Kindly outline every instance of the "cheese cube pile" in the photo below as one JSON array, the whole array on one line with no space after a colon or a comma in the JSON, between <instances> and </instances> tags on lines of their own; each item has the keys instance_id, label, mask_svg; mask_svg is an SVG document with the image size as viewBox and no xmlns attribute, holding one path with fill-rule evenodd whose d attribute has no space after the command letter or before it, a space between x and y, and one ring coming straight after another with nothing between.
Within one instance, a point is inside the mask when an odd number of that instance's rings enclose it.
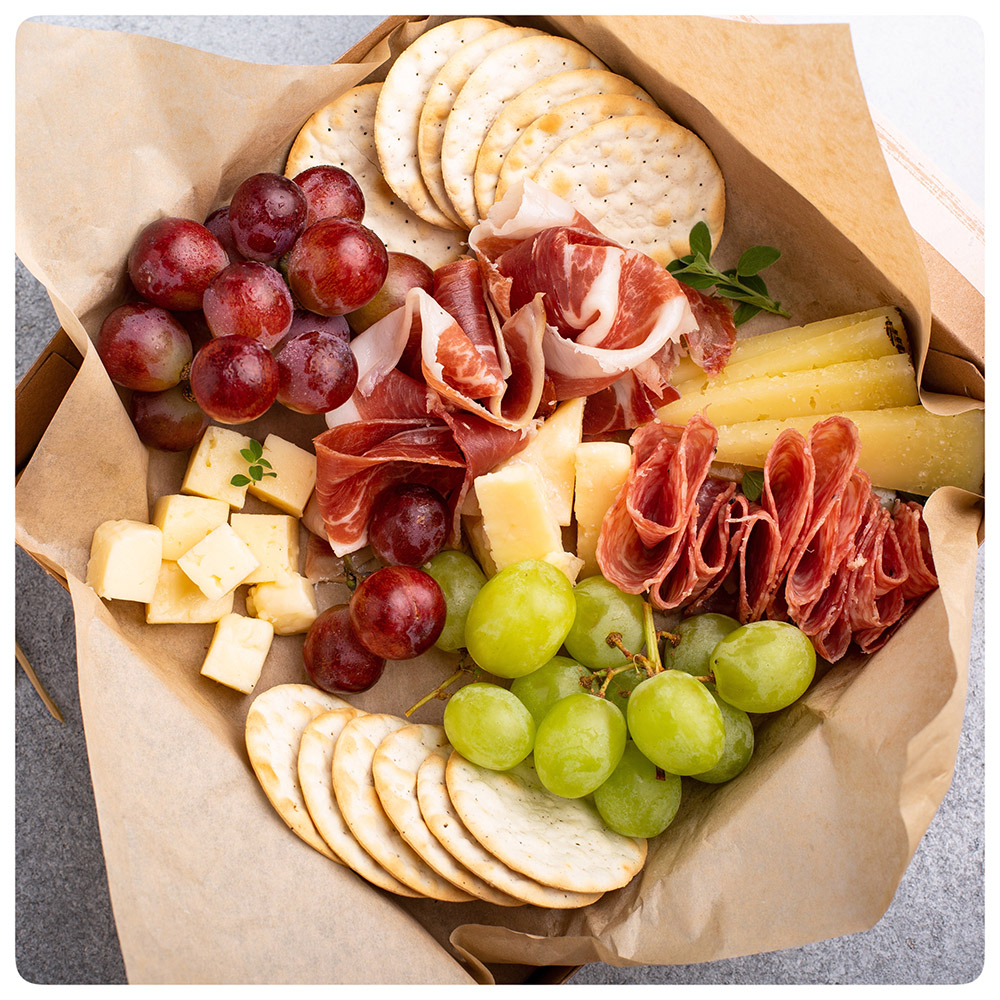
<instances>
[{"instance_id":1,"label":"cheese cube pile","mask_svg":"<svg viewBox=\"0 0 1000 1000\"><path fill-rule=\"evenodd\" d=\"M115 520L102 523L94 533L86 581L104 599L145 603L147 624L215 624L215 632L200 671L203 676L248 695L256 686L274 636L305 633L318 615L315 585L299 573L299 521L315 487L316 463L314 454L271 433L260 450L275 474L241 487L232 485L234 475L247 476L249 462L242 453L251 447L251 439L233 429L211 425L191 453L179 492L156 499L150 522ZM248 494L277 509L278 513L243 513ZM244 616L234 611L238 588L246 586Z\"/></svg>"}]
</instances>

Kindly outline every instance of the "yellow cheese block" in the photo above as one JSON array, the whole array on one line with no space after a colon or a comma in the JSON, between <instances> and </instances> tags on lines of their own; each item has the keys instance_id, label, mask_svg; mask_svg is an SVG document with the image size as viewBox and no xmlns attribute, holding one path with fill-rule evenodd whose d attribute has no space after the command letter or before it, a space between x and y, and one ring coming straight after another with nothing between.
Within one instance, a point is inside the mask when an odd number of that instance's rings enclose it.
<instances>
[{"instance_id":1,"label":"yellow cheese block","mask_svg":"<svg viewBox=\"0 0 1000 1000\"><path fill-rule=\"evenodd\" d=\"M859 464L870 476L874 486L925 496L940 486L953 485L977 494L982 492L984 475L985 427L984 410L970 410L957 415L939 416L918 405L877 410L850 411L842 413L857 425L862 446ZM816 415L776 421L756 421L719 426L718 460L753 467L761 467L771 444L784 428L793 427L806 436L810 427L827 415Z\"/></svg>"},{"instance_id":2,"label":"yellow cheese block","mask_svg":"<svg viewBox=\"0 0 1000 1000\"><path fill-rule=\"evenodd\" d=\"M241 581L247 584L275 581L283 575L298 572L299 564L299 522L294 516L283 514L267 514L233 513L229 520L232 529L244 541L260 564Z\"/></svg>"},{"instance_id":3,"label":"yellow cheese block","mask_svg":"<svg viewBox=\"0 0 1000 1000\"><path fill-rule=\"evenodd\" d=\"M534 465L540 473L547 500L558 524L569 525L572 521L575 474L575 451L582 438L582 426L585 397L564 401L543 421L535 435L523 449L491 470L495 472L512 464L525 463ZM481 514L475 490L470 490L463 506L463 513L475 516Z\"/></svg>"},{"instance_id":4,"label":"yellow cheese block","mask_svg":"<svg viewBox=\"0 0 1000 1000\"><path fill-rule=\"evenodd\" d=\"M152 521L163 533L163 558L175 561L212 531L228 520L230 515L230 505L225 501L184 494L172 494L159 497L154 506Z\"/></svg>"},{"instance_id":5,"label":"yellow cheese block","mask_svg":"<svg viewBox=\"0 0 1000 1000\"><path fill-rule=\"evenodd\" d=\"M631 459L631 449L627 443L594 441L579 443L575 455L576 474L575 513L577 523L576 554L584 562L579 574L584 578L600 572L596 559L596 550L603 518L617 496L628 475Z\"/></svg>"},{"instance_id":6,"label":"yellow cheese block","mask_svg":"<svg viewBox=\"0 0 1000 1000\"><path fill-rule=\"evenodd\" d=\"M181 488L181 493L224 501L235 511L243 508L248 487L232 485L231 480L237 474L246 474L248 463L240 452L250 446L251 438L232 429L211 425L206 430L190 457Z\"/></svg>"},{"instance_id":7,"label":"yellow cheese block","mask_svg":"<svg viewBox=\"0 0 1000 1000\"><path fill-rule=\"evenodd\" d=\"M217 621L213 638L201 669L202 675L228 687L246 694L251 693L258 682L266 658L273 640L274 630L270 623L262 619L252 618L229 612Z\"/></svg>"},{"instance_id":8,"label":"yellow cheese block","mask_svg":"<svg viewBox=\"0 0 1000 1000\"><path fill-rule=\"evenodd\" d=\"M250 493L257 498L296 518L301 518L315 485L316 477L316 457L314 453L298 446L274 434L269 434L262 445L262 458L270 463L270 470L276 474L251 483L248 488Z\"/></svg>"},{"instance_id":9,"label":"yellow cheese block","mask_svg":"<svg viewBox=\"0 0 1000 1000\"><path fill-rule=\"evenodd\" d=\"M260 563L247 544L236 532L228 522L214 529L178 559L177 564L208 598L217 601L236 588Z\"/></svg>"},{"instance_id":10,"label":"yellow cheese block","mask_svg":"<svg viewBox=\"0 0 1000 1000\"><path fill-rule=\"evenodd\" d=\"M800 326L789 327L737 340L723 376L731 366L745 363L764 355L775 352L794 352L799 343L845 331L862 324L891 325L895 332L885 331L889 339L899 338L897 342L898 350L905 350L906 346L903 322L897 309L890 307L876 307L870 309L827 319ZM671 379L673 385L678 386L691 380L705 380L704 371L688 357L682 357ZM792 370L795 366L791 357L783 370ZM837 360L843 361L849 358L843 357Z\"/></svg>"},{"instance_id":11,"label":"yellow cheese block","mask_svg":"<svg viewBox=\"0 0 1000 1000\"><path fill-rule=\"evenodd\" d=\"M163 560L153 596L146 606L146 623L151 624L187 624L216 622L226 614L232 612L234 604L234 591L230 591L218 599L207 598L201 590L183 571L176 562Z\"/></svg>"},{"instance_id":12,"label":"yellow cheese block","mask_svg":"<svg viewBox=\"0 0 1000 1000\"><path fill-rule=\"evenodd\" d=\"M674 379L675 388L683 396L699 391L710 384L714 386L756 377L781 375L788 372L820 368L851 361L859 361L906 352L906 344L901 317L893 310L843 328L815 332L803 327L796 338L766 334L750 339L757 343L754 351L735 351L725 369L711 380L703 373L690 380L681 383Z\"/></svg>"},{"instance_id":13,"label":"yellow cheese block","mask_svg":"<svg viewBox=\"0 0 1000 1000\"><path fill-rule=\"evenodd\" d=\"M245 599L246 609L250 616L268 621L279 636L306 633L319 614L314 583L297 573L281 575L277 580L260 583L250 587Z\"/></svg>"},{"instance_id":14,"label":"yellow cheese block","mask_svg":"<svg viewBox=\"0 0 1000 1000\"><path fill-rule=\"evenodd\" d=\"M917 405L919 401L914 370L907 354L893 354L881 358L841 363L821 368L755 378L709 386L702 391L688 394L657 410L660 419L667 423L683 425L697 412L704 410L708 418L717 425L862 410Z\"/></svg>"},{"instance_id":15,"label":"yellow cheese block","mask_svg":"<svg viewBox=\"0 0 1000 1000\"><path fill-rule=\"evenodd\" d=\"M145 603L151 600L156 588L163 548L163 534L158 526L127 519L105 521L98 527L92 538L91 551L86 570L86 582L102 598L107 599L136 601Z\"/></svg>"}]
</instances>

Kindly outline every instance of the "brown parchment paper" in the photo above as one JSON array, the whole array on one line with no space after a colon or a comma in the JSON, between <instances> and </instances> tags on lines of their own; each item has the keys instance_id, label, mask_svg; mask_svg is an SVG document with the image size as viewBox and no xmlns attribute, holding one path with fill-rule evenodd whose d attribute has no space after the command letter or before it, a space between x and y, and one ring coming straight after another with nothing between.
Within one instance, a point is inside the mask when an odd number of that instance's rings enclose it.
<instances>
[{"instance_id":1,"label":"brown parchment paper","mask_svg":"<svg viewBox=\"0 0 1000 1000\"><path fill-rule=\"evenodd\" d=\"M146 518L153 498L179 489L185 458L145 452L88 339L126 292L125 257L136 232L159 214L204 217L255 170L281 169L292 138L314 109L370 73L385 73L386 60L426 24L390 22L355 50L358 64L311 67L253 66L139 36L23 24L17 38L17 254L48 289L62 324L84 355L81 368L17 485L16 541L68 581L76 618L80 695L112 902L130 982L484 982L517 977L524 966L689 963L794 946L870 927L879 920L950 781L963 710L980 507L977 497L940 489L925 509L942 586L872 658L848 657L826 673L800 702L761 727L755 759L739 780L716 789L688 788L678 820L651 845L648 865L633 883L583 910L566 912L402 900L381 893L297 840L265 801L246 760L242 724L251 699L199 677L212 626L145 626L140 605L102 602L82 583L93 530L109 517ZM931 331L931 299L916 240L896 197L864 101L845 26L760 26L708 18L560 17L535 22L585 42L614 69L629 74L712 147L727 179L728 207L720 261L755 243L774 243L784 254L768 278L797 323L884 303L902 308L922 371ZM438 653L389 668L377 687L353 699L363 708L402 712L452 671L453 661ZM300 637L278 637L257 689L303 678ZM323 423L273 411L247 430L258 437L270 429L306 445ZM68 456L83 454L91 464L85 491ZM438 721L443 704L435 700L412 717ZM321 606L342 597L334 585L322 585ZM982 402L947 397L942 406L962 408Z\"/></svg>"}]
</instances>

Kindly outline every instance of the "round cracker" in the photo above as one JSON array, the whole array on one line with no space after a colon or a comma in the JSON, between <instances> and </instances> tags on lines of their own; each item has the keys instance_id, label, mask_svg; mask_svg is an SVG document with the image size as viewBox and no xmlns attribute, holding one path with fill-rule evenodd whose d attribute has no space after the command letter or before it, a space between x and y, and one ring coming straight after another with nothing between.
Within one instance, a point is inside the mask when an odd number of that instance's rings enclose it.
<instances>
[{"instance_id":1,"label":"round cracker","mask_svg":"<svg viewBox=\"0 0 1000 1000\"><path fill-rule=\"evenodd\" d=\"M707 223L714 248L722 232L725 210L725 192L722 174L712 153L698 136L672 121L645 115L614 117L594 124L562 142L539 166L533 180L564 199L606 235L627 247L646 253L663 265L690 252L689 233L698 221Z\"/></svg>"},{"instance_id":2,"label":"round cracker","mask_svg":"<svg viewBox=\"0 0 1000 1000\"><path fill-rule=\"evenodd\" d=\"M511 185L524 177L532 177L546 157L566 139L578 132L608 118L640 114L669 118L660 108L632 95L616 93L598 93L579 96L553 108L540 116L523 129L503 159L491 197L499 201ZM477 181L480 169L477 164Z\"/></svg>"},{"instance_id":3,"label":"round cracker","mask_svg":"<svg viewBox=\"0 0 1000 1000\"><path fill-rule=\"evenodd\" d=\"M424 102L437 74L450 57L466 43L504 25L492 18L468 17L448 21L425 32L399 54L386 75L377 104L374 122L375 145L384 178L389 186L419 217L432 224L448 229L461 228L461 222L445 214L431 197L420 171L417 144L420 116Z\"/></svg>"},{"instance_id":4,"label":"round cracker","mask_svg":"<svg viewBox=\"0 0 1000 1000\"><path fill-rule=\"evenodd\" d=\"M632 80L606 69L587 68L565 71L542 79L505 104L490 127L480 148L475 167L474 190L479 215L484 218L491 205L501 196L497 189L504 163L526 129L543 116L575 99L589 95L608 94L628 95L653 107L656 101Z\"/></svg>"},{"instance_id":5,"label":"round cracker","mask_svg":"<svg viewBox=\"0 0 1000 1000\"><path fill-rule=\"evenodd\" d=\"M480 149L492 124L505 105L534 84L554 74L581 68L607 68L596 56L578 42L558 36L543 34L511 42L488 54L469 77L456 98L445 125L441 156L442 175L449 200L463 222L471 229L479 220L474 190L474 174Z\"/></svg>"},{"instance_id":6,"label":"round cracker","mask_svg":"<svg viewBox=\"0 0 1000 1000\"><path fill-rule=\"evenodd\" d=\"M477 67L490 52L516 39L544 34L538 29L515 26L503 26L485 34L463 46L445 63L433 81L422 107L418 125L418 160L422 176L428 191L440 209L457 223L462 224L461 218L451 204L445 188L442 169L442 147L446 123L455 101L464 84Z\"/></svg>"},{"instance_id":7,"label":"round cracker","mask_svg":"<svg viewBox=\"0 0 1000 1000\"><path fill-rule=\"evenodd\" d=\"M429 724L411 724L392 732L383 739L375 753L372 764L373 779L381 804L401 835L419 856L439 874L472 896L502 906L519 906L523 901L500 891L461 864L440 843L423 820L417 797L417 774L420 766L430 754L444 754L445 760L451 749L442 726Z\"/></svg>"},{"instance_id":8,"label":"round cracker","mask_svg":"<svg viewBox=\"0 0 1000 1000\"><path fill-rule=\"evenodd\" d=\"M309 685L289 683L275 686L260 693L251 704L245 723L245 742L251 765L269 801L290 829L308 844L329 858L340 863L340 859L319 833L306 806L298 778L297 761L301 735L310 722L318 715L335 709L351 707L346 701Z\"/></svg>"},{"instance_id":9,"label":"round cracker","mask_svg":"<svg viewBox=\"0 0 1000 1000\"><path fill-rule=\"evenodd\" d=\"M460 889L436 872L408 845L383 809L374 784L372 765L376 750L384 737L408 724L404 719L385 713L372 713L353 719L344 726L336 743L332 765L333 785L339 808L352 833L373 858L397 879L425 896L445 901L458 902L472 901L474 897Z\"/></svg>"},{"instance_id":10,"label":"round cracker","mask_svg":"<svg viewBox=\"0 0 1000 1000\"><path fill-rule=\"evenodd\" d=\"M643 868L648 845L644 839L625 837L607 829L592 805L584 799L561 798L547 791L537 776L530 758L508 771L494 771L475 765L453 751L446 768L446 785L456 811L471 834L504 864L544 884L576 892L604 892L624 886Z\"/></svg>"},{"instance_id":11,"label":"round cracker","mask_svg":"<svg viewBox=\"0 0 1000 1000\"><path fill-rule=\"evenodd\" d=\"M298 777L304 800L316 828L324 840L345 865L374 885L403 896L420 898L421 894L396 879L371 857L350 831L338 806L333 787L332 766L335 745L345 725L353 719L365 714L362 710L350 707L331 710L316 717L307 725L301 737L297 761Z\"/></svg>"},{"instance_id":12,"label":"round cracker","mask_svg":"<svg viewBox=\"0 0 1000 1000\"><path fill-rule=\"evenodd\" d=\"M286 162L285 175L292 178L307 168L320 164L330 164L341 167L353 176L360 186L365 198L364 224L375 232L390 251L408 253L422 260L433 269L455 260L465 252L461 234L429 223L415 214L390 188L382 175L374 140L374 118L382 83L371 83L354 86L314 113L297 134Z\"/></svg>"},{"instance_id":13,"label":"round cracker","mask_svg":"<svg viewBox=\"0 0 1000 1000\"><path fill-rule=\"evenodd\" d=\"M498 889L531 905L560 909L577 908L591 904L601 897L602 893L578 893L557 889L539 882L509 867L488 851L469 832L455 810L446 786L446 767L449 754L437 753L431 755L420 765L417 776L417 797L422 816L428 827L444 848L464 866Z\"/></svg>"}]
</instances>

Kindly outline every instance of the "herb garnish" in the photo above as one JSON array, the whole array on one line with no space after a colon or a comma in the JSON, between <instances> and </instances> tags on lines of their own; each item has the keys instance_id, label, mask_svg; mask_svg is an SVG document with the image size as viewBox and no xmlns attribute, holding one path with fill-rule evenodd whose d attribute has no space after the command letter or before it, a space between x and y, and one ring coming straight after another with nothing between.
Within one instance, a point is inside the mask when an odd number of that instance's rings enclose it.
<instances>
[{"instance_id":1,"label":"herb garnish","mask_svg":"<svg viewBox=\"0 0 1000 1000\"><path fill-rule=\"evenodd\" d=\"M251 439L249 447L241 450L240 454L249 464L248 471L249 475L237 474L231 478L230 483L235 486L240 487L248 485L252 482L259 482L265 477L277 477L277 473L270 471L272 467L268 461L262 457L263 453L262 445L258 441Z\"/></svg>"},{"instance_id":2,"label":"herb garnish","mask_svg":"<svg viewBox=\"0 0 1000 1000\"><path fill-rule=\"evenodd\" d=\"M752 502L758 501L762 495L764 482L764 474L762 470L752 469L745 471L741 482L741 489L746 498Z\"/></svg>"},{"instance_id":3,"label":"herb garnish","mask_svg":"<svg viewBox=\"0 0 1000 1000\"><path fill-rule=\"evenodd\" d=\"M695 289L702 290L714 286L718 295L739 302L733 313L734 323L737 327L761 311L765 311L788 317L788 313L781 309L780 303L770 298L766 285L758 273L777 261L781 255L780 251L771 246L755 246L748 249L741 255L735 268L720 271L709 262L712 246L710 232L705 222L699 222L692 228L689 238L691 253L667 263L667 270L680 281Z\"/></svg>"}]
</instances>

